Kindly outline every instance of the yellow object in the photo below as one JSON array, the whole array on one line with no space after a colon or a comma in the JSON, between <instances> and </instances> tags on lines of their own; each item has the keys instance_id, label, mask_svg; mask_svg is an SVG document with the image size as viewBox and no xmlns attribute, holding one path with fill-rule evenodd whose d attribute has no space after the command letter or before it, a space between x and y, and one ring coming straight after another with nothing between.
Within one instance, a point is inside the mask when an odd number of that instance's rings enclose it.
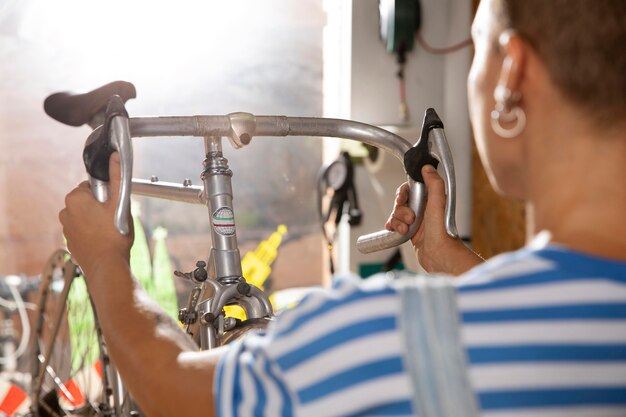
<instances>
[{"instance_id":1,"label":"yellow object","mask_svg":"<svg viewBox=\"0 0 626 417\"><path fill-rule=\"evenodd\" d=\"M254 285L263 290L265 282L271 273L271 265L274 261L277 255L278 248L282 242L283 237L287 232L287 227L284 225L279 225L276 231L272 233L268 239L261 242L255 250L246 253L242 261L242 270L243 276L249 284ZM239 306L226 306L225 311L227 317L233 317L241 320L245 320L245 313Z\"/></svg>"},{"instance_id":2,"label":"yellow object","mask_svg":"<svg viewBox=\"0 0 626 417\"><path fill-rule=\"evenodd\" d=\"M276 232L273 232L268 239L261 242L255 251L249 252L245 255L242 261L242 268L243 276L247 282L256 286L262 289L265 282L271 272L271 266L277 255L277 251L282 241L283 236L287 233L287 229L285 225L279 225Z\"/></svg>"}]
</instances>

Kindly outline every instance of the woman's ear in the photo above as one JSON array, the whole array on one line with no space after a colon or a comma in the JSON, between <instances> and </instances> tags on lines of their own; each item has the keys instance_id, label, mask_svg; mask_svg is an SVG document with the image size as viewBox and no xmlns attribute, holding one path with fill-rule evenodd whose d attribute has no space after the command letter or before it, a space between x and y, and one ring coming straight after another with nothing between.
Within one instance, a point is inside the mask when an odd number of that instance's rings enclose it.
<instances>
[{"instance_id":1,"label":"woman's ear","mask_svg":"<svg viewBox=\"0 0 626 417\"><path fill-rule=\"evenodd\" d=\"M519 92L524 77L527 57L527 46L520 36L516 34L514 30L506 30L499 35L499 45L504 57L500 72L499 80L497 86L501 89L507 89L512 92Z\"/></svg>"}]
</instances>

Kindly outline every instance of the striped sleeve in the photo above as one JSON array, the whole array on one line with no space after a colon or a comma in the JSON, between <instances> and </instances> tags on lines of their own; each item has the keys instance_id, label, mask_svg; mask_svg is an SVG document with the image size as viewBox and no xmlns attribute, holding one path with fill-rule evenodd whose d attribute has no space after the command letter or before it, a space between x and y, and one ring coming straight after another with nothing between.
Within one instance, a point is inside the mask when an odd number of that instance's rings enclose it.
<instances>
[{"instance_id":1,"label":"striped sleeve","mask_svg":"<svg viewBox=\"0 0 626 417\"><path fill-rule=\"evenodd\" d=\"M626 402L626 267L598 261L554 249L532 253L525 253L517 259L509 254L501 263L480 268L459 289L459 304L463 322L462 333L470 365L470 378L479 398L483 415L489 417L530 415L537 416L623 416Z\"/></svg>"},{"instance_id":2,"label":"striped sleeve","mask_svg":"<svg viewBox=\"0 0 626 417\"><path fill-rule=\"evenodd\" d=\"M383 282L371 281L364 286L346 282L330 293L322 292L306 298L298 307L281 315L272 325L265 336L250 335L230 348L219 364L215 382L217 403L217 415L224 417L245 416L329 416L411 416L410 388L403 362L403 348L397 328L398 305L396 293Z\"/></svg>"},{"instance_id":3,"label":"striped sleeve","mask_svg":"<svg viewBox=\"0 0 626 417\"><path fill-rule=\"evenodd\" d=\"M599 259L553 247L540 250L523 250L491 260L458 280L457 299L461 324L460 333L469 364L469 378L480 403L482 417L584 417L614 417L626 415L626 263ZM323 291L306 298L298 307L285 313L272 323L265 337L252 335L233 345L219 363L215 385L219 416L295 416L300 417L411 416L411 383L403 361L413 350L404 346L399 328L401 306L397 290L385 280L373 280L358 284L344 281L332 292Z\"/></svg>"},{"instance_id":4,"label":"striped sleeve","mask_svg":"<svg viewBox=\"0 0 626 417\"><path fill-rule=\"evenodd\" d=\"M215 394L217 411L216 415L225 417L246 416L295 416L292 395L285 385L281 372L265 353L264 340L256 335L251 335L244 341L238 341L231 344L230 348L220 361L216 375L215 388Z\"/></svg>"}]
</instances>

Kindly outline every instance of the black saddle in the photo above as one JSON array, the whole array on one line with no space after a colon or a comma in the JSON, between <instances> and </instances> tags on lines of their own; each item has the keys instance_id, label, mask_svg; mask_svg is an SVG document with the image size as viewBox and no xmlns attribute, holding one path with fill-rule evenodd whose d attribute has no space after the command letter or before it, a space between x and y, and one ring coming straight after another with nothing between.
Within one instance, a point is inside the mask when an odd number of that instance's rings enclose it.
<instances>
[{"instance_id":1,"label":"black saddle","mask_svg":"<svg viewBox=\"0 0 626 417\"><path fill-rule=\"evenodd\" d=\"M47 114L54 119L62 123L72 126L79 126L90 123L93 118L105 110L110 97L114 95L119 95L125 103L128 100L136 97L136 91L133 84L125 81L115 81L83 94L78 94L67 92L62 92L53 94L47 97L44 102L44 109Z\"/></svg>"}]
</instances>

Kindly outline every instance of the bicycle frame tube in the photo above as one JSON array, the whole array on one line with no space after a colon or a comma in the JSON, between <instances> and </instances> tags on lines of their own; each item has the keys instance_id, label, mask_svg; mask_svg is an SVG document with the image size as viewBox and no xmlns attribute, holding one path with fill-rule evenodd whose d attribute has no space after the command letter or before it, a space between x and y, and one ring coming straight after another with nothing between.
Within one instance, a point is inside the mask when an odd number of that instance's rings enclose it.
<instances>
[{"instance_id":1,"label":"bicycle frame tube","mask_svg":"<svg viewBox=\"0 0 626 417\"><path fill-rule=\"evenodd\" d=\"M204 187L194 186L189 186L173 183L157 181L150 181L134 178L132 181L132 194L163 199L193 204L206 205L206 200L204 193Z\"/></svg>"},{"instance_id":2,"label":"bicycle frame tube","mask_svg":"<svg viewBox=\"0 0 626 417\"><path fill-rule=\"evenodd\" d=\"M224 284L237 282L242 276L241 261L237 242L234 213L232 205L232 187L231 182L232 172L229 168L227 159L223 157L222 151L221 138L208 137L204 139L206 155L204 162L204 170L201 175L204 186L211 225L212 245L209 259L213 260L216 278L219 282Z\"/></svg>"}]
</instances>

